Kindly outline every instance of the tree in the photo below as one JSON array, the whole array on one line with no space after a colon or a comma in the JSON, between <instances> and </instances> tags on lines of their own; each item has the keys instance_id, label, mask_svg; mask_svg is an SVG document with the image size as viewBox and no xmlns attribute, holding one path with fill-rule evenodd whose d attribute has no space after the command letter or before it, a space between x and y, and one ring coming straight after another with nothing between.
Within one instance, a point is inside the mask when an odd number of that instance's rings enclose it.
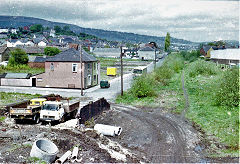
<instances>
[{"instance_id":1,"label":"tree","mask_svg":"<svg viewBox=\"0 0 240 164\"><path fill-rule=\"evenodd\" d=\"M34 24L36 25L32 25L30 28L31 32L36 33L34 32L39 32L43 31L43 26L40 24Z\"/></svg>"},{"instance_id":2,"label":"tree","mask_svg":"<svg viewBox=\"0 0 240 164\"><path fill-rule=\"evenodd\" d=\"M59 53L61 52L58 48L54 47L46 47L44 50L44 54L48 56L54 56Z\"/></svg>"},{"instance_id":3,"label":"tree","mask_svg":"<svg viewBox=\"0 0 240 164\"><path fill-rule=\"evenodd\" d=\"M25 51L24 51L21 49L17 48L17 49L11 52L10 51L9 65L11 66L23 64L27 64L28 62L28 56Z\"/></svg>"},{"instance_id":4,"label":"tree","mask_svg":"<svg viewBox=\"0 0 240 164\"><path fill-rule=\"evenodd\" d=\"M70 31L70 27L68 26L64 26L63 29L65 31Z\"/></svg>"},{"instance_id":5,"label":"tree","mask_svg":"<svg viewBox=\"0 0 240 164\"><path fill-rule=\"evenodd\" d=\"M165 51L169 51L170 43L170 33L168 31L167 34L165 38L165 49L164 47Z\"/></svg>"},{"instance_id":6,"label":"tree","mask_svg":"<svg viewBox=\"0 0 240 164\"><path fill-rule=\"evenodd\" d=\"M60 33L62 30L63 29L59 26L54 26L54 29L56 33Z\"/></svg>"}]
</instances>

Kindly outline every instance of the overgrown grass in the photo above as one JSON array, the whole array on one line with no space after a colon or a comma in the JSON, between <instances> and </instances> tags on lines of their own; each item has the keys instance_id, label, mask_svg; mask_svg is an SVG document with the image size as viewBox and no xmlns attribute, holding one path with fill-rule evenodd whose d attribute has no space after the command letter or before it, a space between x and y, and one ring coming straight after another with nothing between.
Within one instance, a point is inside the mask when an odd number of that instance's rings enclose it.
<instances>
[{"instance_id":1,"label":"overgrown grass","mask_svg":"<svg viewBox=\"0 0 240 164\"><path fill-rule=\"evenodd\" d=\"M183 99L182 94L178 93L177 95L175 92L182 92L181 89L181 85L178 85L179 79L177 78L180 74L174 74L178 72L183 68L184 64L183 58L179 55L170 55L165 61L162 66L163 67L158 68L152 73L146 76L145 75L135 79L131 88L131 89L126 92L125 92L123 96L118 96L116 100L117 103L123 103L138 106L151 107L155 107L176 108L177 100L178 99ZM166 97L175 105L170 105L169 103L164 103L167 101ZM175 63L174 67L171 63ZM169 104L169 106L165 105ZM182 105L179 104L181 107Z\"/></svg>"},{"instance_id":2,"label":"overgrown grass","mask_svg":"<svg viewBox=\"0 0 240 164\"><path fill-rule=\"evenodd\" d=\"M0 73L30 73L34 75L35 74L43 73L46 70L43 68L32 68L27 65L17 65L13 66L7 66L5 67L1 66L0 69Z\"/></svg>"},{"instance_id":3,"label":"overgrown grass","mask_svg":"<svg viewBox=\"0 0 240 164\"><path fill-rule=\"evenodd\" d=\"M0 92L0 106L1 106L12 103L17 102L24 100L30 99L38 97L42 96L41 95L37 94L34 95L30 94L16 93L10 92L8 93L4 92Z\"/></svg>"},{"instance_id":4,"label":"overgrown grass","mask_svg":"<svg viewBox=\"0 0 240 164\"><path fill-rule=\"evenodd\" d=\"M216 64L209 62L207 62L203 60L198 60L196 61L192 63L191 62L189 67L192 68L188 70L188 72L189 76L193 78L199 75L203 75L207 76L212 75L216 75L219 71L220 70L216 65Z\"/></svg>"},{"instance_id":5,"label":"overgrown grass","mask_svg":"<svg viewBox=\"0 0 240 164\"><path fill-rule=\"evenodd\" d=\"M188 66L185 70L186 71L185 76L186 87L188 91L189 96L190 108L186 115L188 119L193 121L200 126L205 133L209 136L214 136L217 138L218 142L225 146L225 149L219 150L222 152L229 148L230 152L228 155L235 156L231 153L237 152L235 151L239 149L239 86L239 69L231 69L223 71L213 64L205 61L196 61ZM202 71L199 71L200 66Z\"/></svg>"},{"instance_id":6,"label":"overgrown grass","mask_svg":"<svg viewBox=\"0 0 240 164\"><path fill-rule=\"evenodd\" d=\"M214 141L212 145L213 150L219 153L219 156L239 156L239 97L239 68L223 70L219 68L215 64L208 61L198 60L193 57L191 58L188 54L188 60L186 63L186 55L185 57L180 54L173 54L168 56L163 65L151 74L144 80L150 80L146 85L140 84L142 79L138 79L133 84L139 84L139 88L132 88L128 91L121 97L117 97L116 102L137 106L150 107L162 107L170 109L175 113L181 113L185 107L185 100L183 94L181 78L182 74L182 69L184 69L185 89L187 90L189 101L189 110L186 111L186 117L200 126L207 136L210 142ZM138 91L148 89L149 84L153 89L156 94L152 94L143 96L135 96ZM217 144L224 145L221 149L217 148Z\"/></svg>"}]
</instances>

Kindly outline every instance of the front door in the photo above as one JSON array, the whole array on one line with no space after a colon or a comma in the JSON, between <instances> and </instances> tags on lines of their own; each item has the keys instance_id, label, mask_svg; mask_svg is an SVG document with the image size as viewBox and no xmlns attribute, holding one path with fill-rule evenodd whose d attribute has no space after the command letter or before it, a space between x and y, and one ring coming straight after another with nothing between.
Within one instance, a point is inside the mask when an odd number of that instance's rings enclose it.
<instances>
[{"instance_id":1,"label":"front door","mask_svg":"<svg viewBox=\"0 0 240 164\"><path fill-rule=\"evenodd\" d=\"M36 78L32 78L32 87L36 87Z\"/></svg>"},{"instance_id":2,"label":"front door","mask_svg":"<svg viewBox=\"0 0 240 164\"><path fill-rule=\"evenodd\" d=\"M91 86L91 75L88 75L88 86Z\"/></svg>"}]
</instances>

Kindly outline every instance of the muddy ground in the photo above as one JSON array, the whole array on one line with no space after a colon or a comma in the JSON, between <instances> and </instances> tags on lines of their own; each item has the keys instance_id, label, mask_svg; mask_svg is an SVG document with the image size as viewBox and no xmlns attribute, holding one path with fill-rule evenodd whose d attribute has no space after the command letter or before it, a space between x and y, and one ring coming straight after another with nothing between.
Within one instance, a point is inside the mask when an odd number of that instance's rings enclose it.
<instances>
[{"instance_id":1,"label":"muddy ground","mask_svg":"<svg viewBox=\"0 0 240 164\"><path fill-rule=\"evenodd\" d=\"M38 124L36 125L29 122L23 122L20 124L15 124L14 121L8 118L4 121L0 123L0 163L10 163L35 162L30 157L30 153L33 142L40 138L47 138L56 144L59 149L56 159L60 157L67 151L71 149L75 146L78 146L80 150L78 154L78 162L87 163L114 163L118 162L137 163L141 162L154 163L188 163L225 162L237 163L239 158L225 158L211 159L206 157L204 150L207 144L203 142L203 134L195 129L193 125L179 115L171 114L171 111L167 111L162 108L150 109L135 108L135 107L111 104L111 110L105 112L101 115L95 118L95 123L99 123L111 125L121 126L123 130L120 136L114 137L106 137L89 129L76 127L77 119L69 120L61 124L55 124L51 126Z\"/></svg>"}]
</instances>

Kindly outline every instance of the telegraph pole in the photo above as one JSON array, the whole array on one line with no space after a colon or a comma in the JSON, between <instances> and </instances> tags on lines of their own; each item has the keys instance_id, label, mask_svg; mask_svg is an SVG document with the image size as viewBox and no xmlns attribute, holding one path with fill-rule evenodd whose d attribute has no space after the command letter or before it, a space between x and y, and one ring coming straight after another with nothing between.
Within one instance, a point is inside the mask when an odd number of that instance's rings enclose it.
<instances>
[{"instance_id":1,"label":"telegraph pole","mask_svg":"<svg viewBox=\"0 0 240 164\"><path fill-rule=\"evenodd\" d=\"M154 69L156 69L156 47L154 48L155 50L155 62Z\"/></svg>"},{"instance_id":2,"label":"telegraph pole","mask_svg":"<svg viewBox=\"0 0 240 164\"><path fill-rule=\"evenodd\" d=\"M83 96L83 76L82 63L82 46L80 43L80 60L81 74L81 96Z\"/></svg>"},{"instance_id":3,"label":"telegraph pole","mask_svg":"<svg viewBox=\"0 0 240 164\"><path fill-rule=\"evenodd\" d=\"M123 96L123 64L122 57L123 55L122 50L122 46L120 47L121 53L120 52L121 66L121 96Z\"/></svg>"}]
</instances>

